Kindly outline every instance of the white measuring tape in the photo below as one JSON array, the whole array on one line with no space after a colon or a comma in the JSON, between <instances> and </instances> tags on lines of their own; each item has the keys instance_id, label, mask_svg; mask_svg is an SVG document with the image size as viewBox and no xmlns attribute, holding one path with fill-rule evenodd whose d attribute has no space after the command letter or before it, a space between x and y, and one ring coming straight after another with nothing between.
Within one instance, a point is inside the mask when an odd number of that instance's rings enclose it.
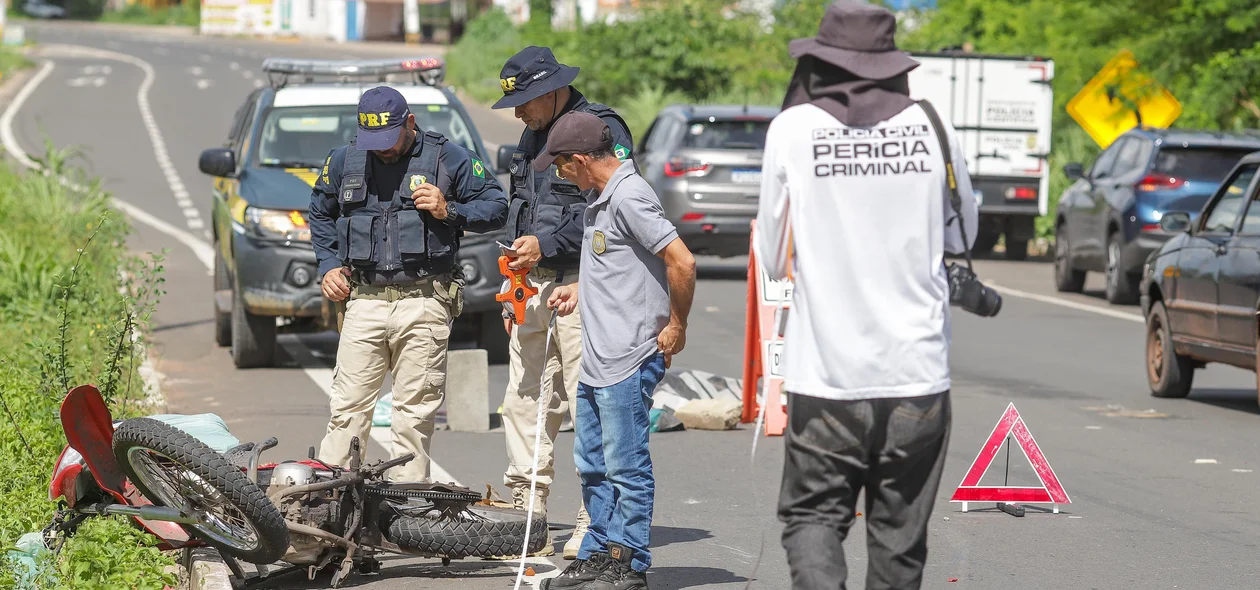
<instances>
[{"instance_id":1,"label":"white measuring tape","mask_svg":"<svg viewBox=\"0 0 1260 590\"><path fill-rule=\"evenodd\" d=\"M552 310L546 334L546 342L543 355L544 361L539 391L535 438L530 481L530 494L527 512L527 519L520 564L515 584L514 590L519 590L524 576L529 545L533 511L536 495L536 482L541 434L545 427L545 409L550 396L544 395L547 390L547 357L549 353L550 344L559 308Z\"/></svg>"}]
</instances>

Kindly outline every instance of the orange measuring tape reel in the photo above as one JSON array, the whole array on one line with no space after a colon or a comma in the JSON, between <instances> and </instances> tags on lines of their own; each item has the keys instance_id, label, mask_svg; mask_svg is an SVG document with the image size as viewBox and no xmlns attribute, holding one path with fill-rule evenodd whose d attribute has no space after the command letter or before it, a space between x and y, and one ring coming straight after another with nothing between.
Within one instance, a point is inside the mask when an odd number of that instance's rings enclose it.
<instances>
[{"instance_id":1,"label":"orange measuring tape reel","mask_svg":"<svg viewBox=\"0 0 1260 590\"><path fill-rule=\"evenodd\" d=\"M506 256L499 256L499 268L501 272L510 282L507 292L500 293L495 296L496 301L512 303L515 324L520 325L524 323L526 303L532 296L537 295L539 291L526 282L525 275L529 272L528 268L517 270L510 269L508 265L512 259Z\"/></svg>"}]
</instances>

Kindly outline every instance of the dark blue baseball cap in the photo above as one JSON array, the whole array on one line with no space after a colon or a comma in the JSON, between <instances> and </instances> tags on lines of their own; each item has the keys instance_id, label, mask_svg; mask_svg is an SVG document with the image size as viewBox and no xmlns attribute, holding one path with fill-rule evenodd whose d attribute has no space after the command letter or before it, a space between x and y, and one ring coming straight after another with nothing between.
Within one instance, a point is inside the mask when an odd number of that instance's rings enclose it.
<instances>
[{"instance_id":1,"label":"dark blue baseball cap","mask_svg":"<svg viewBox=\"0 0 1260 590\"><path fill-rule=\"evenodd\" d=\"M355 143L357 149L378 151L392 148L397 142L407 117L410 112L407 102L397 90L386 86L379 86L367 90L361 97L358 108L359 125Z\"/></svg>"},{"instance_id":2,"label":"dark blue baseball cap","mask_svg":"<svg viewBox=\"0 0 1260 590\"><path fill-rule=\"evenodd\" d=\"M500 82L504 96L491 107L496 109L517 107L543 95L568 86L576 79L581 68L559 64L549 47L530 46L523 49L507 61L501 71Z\"/></svg>"}]
</instances>

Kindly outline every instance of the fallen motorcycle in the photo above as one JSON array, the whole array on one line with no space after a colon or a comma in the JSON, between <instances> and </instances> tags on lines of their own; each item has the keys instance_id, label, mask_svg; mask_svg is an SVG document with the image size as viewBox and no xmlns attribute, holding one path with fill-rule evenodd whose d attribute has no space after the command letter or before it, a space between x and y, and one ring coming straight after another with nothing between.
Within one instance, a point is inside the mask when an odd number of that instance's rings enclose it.
<instances>
[{"instance_id":1,"label":"fallen motorcycle","mask_svg":"<svg viewBox=\"0 0 1260 590\"><path fill-rule=\"evenodd\" d=\"M351 465L345 468L316 461L312 446L308 460L260 464L260 454L279 443L275 438L240 445L222 454L182 430L148 417L114 422L97 388L86 384L70 391L61 405L61 422L69 443L57 461L50 484L50 499L59 503L53 521L44 531L45 544L54 550L90 516L124 515L160 539L160 550L205 546L216 548L239 581L250 585L302 570L311 581L325 568L333 567L331 587L340 587L354 570L364 574L379 571L378 552L440 558L445 566L453 559L520 555L525 544L526 513L489 504L488 499L468 488L437 483L403 483L383 481L383 473L414 458L413 454L360 466L358 440L351 441ZM529 553L542 549L548 535L545 519L536 515L529 529ZM248 577L237 560L259 565L257 576ZM279 562L289 565L273 572L267 567Z\"/></svg>"}]
</instances>

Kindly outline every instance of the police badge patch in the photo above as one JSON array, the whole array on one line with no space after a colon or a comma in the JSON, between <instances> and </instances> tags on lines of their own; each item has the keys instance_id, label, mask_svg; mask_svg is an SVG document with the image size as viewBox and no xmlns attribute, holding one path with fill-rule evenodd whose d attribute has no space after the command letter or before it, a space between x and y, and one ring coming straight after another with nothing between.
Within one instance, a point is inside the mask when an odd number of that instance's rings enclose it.
<instances>
[{"instance_id":1,"label":"police badge patch","mask_svg":"<svg viewBox=\"0 0 1260 590\"><path fill-rule=\"evenodd\" d=\"M426 183L428 181L424 175L412 175L410 178L410 182L409 186L410 190L414 191L418 189L421 185Z\"/></svg>"},{"instance_id":2,"label":"police badge patch","mask_svg":"<svg viewBox=\"0 0 1260 590\"><path fill-rule=\"evenodd\" d=\"M596 230L593 235L592 240L592 250L598 255L602 255L606 250L606 239L604 234L602 231Z\"/></svg>"}]
</instances>

